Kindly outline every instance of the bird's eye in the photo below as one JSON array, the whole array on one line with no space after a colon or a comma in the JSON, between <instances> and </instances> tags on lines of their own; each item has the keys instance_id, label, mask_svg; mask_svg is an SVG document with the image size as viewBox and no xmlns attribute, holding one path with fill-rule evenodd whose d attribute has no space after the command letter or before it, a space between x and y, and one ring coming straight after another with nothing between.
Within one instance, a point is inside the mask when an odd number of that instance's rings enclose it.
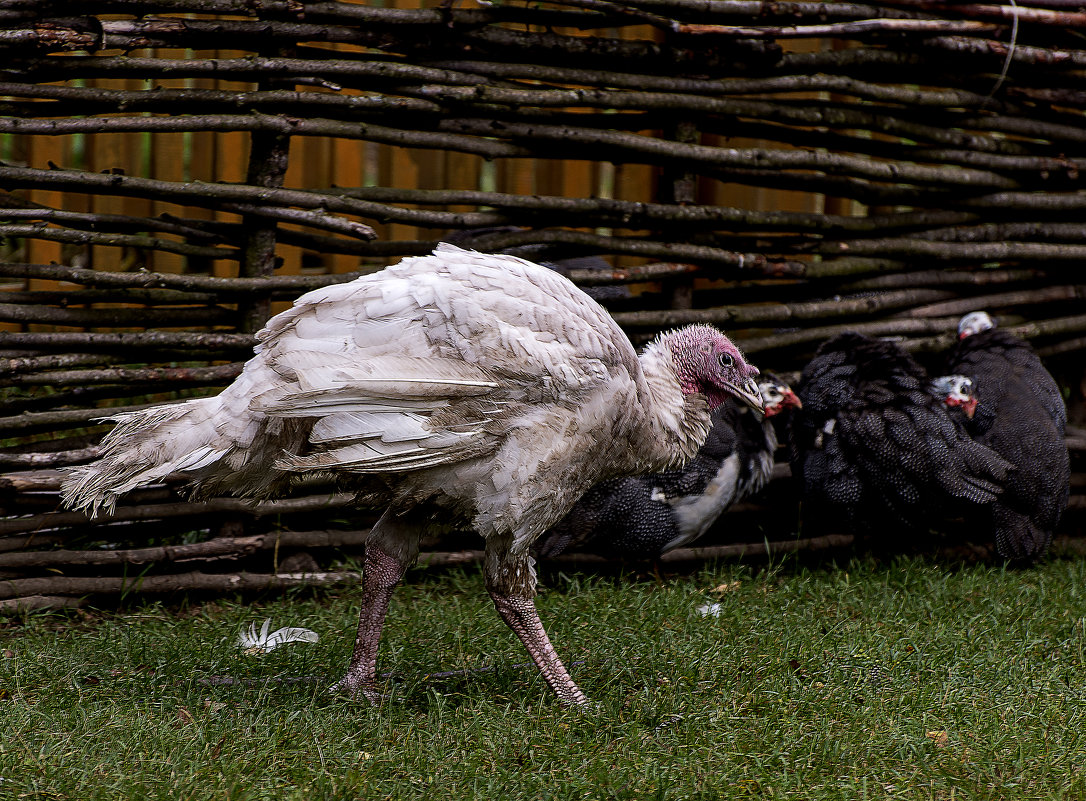
<instances>
[{"instance_id":1,"label":"bird's eye","mask_svg":"<svg viewBox=\"0 0 1086 801\"><path fill-rule=\"evenodd\" d=\"M729 353L725 352L721 352L718 357L719 362L722 367L728 368L733 366L734 362L734 357Z\"/></svg>"}]
</instances>

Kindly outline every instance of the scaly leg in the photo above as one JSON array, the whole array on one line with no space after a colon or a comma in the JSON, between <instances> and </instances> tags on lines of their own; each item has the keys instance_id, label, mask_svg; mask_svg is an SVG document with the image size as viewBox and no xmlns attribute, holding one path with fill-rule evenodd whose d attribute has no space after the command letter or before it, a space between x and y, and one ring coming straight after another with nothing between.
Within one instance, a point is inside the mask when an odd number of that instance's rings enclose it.
<instances>
[{"instance_id":1,"label":"scaly leg","mask_svg":"<svg viewBox=\"0 0 1086 801\"><path fill-rule=\"evenodd\" d=\"M534 604L535 576L532 559L528 556L515 556L509 553L505 544L488 541L486 551L486 581L488 591L501 617L522 642L546 681L563 703L585 705L588 699L573 680L557 654L541 622Z\"/></svg>"},{"instance_id":2,"label":"scaly leg","mask_svg":"<svg viewBox=\"0 0 1086 801\"><path fill-rule=\"evenodd\" d=\"M332 689L352 697L363 696L373 704L378 704L383 696L377 691L376 666L379 640L393 591L417 556L419 531L410 528L387 511L374 527L366 544L362 580L362 596L356 642L346 674Z\"/></svg>"}]
</instances>

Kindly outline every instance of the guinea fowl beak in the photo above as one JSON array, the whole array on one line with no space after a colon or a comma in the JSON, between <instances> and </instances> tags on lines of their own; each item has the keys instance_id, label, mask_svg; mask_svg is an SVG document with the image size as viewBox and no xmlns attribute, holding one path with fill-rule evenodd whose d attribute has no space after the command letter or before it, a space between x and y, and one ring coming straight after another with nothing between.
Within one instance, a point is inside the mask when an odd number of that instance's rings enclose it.
<instances>
[{"instance_id":1,"label":"guinea fowl beak","mask_svg":"<svg viewBox=\"0 0 1086 801\"><path fill-rule=\"evenodd\" d=\"M741 385L727 381L723 382L724 386L736 397L762 416L765 414L765 407L756 383L753 378L747 378Z\"/></svg>"}]
</instances>

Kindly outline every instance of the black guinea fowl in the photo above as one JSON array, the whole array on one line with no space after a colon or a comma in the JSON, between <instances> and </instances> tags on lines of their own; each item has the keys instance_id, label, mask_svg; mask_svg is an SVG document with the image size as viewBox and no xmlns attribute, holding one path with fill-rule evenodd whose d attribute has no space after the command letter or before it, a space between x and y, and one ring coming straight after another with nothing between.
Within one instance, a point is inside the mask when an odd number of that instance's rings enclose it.
<instances>
[{"instance_id":1,"label":"black guinea fowl","mask_svg":"<svg viewBox=\"0 0 1086 801\"><path fill-rule=\"evenodd\" d=\"M848 332L823 343L802 373L797 392L803 405L793 416L791 431L791 466L802 495L804 526L817 529L845 525L862 534L905 536L910 529L926 532L950 517L992 503L1001 493L1013 466L990 449L974 441L949 411L943 399L932 394L925 370L897 344Z\"/></svg>"},{"instance_id":2,"label":"black guinea fowl","mask_svg":"<svg viewBox=\"0 0 1086 801\"><path fill-rule=\"evenodd\" d=\"M1009 560L1033 560L1046 553L1068 501L1070 481L1069 456L1065 441L1067 410L1057 384L1029 344L997 326L986 312L974 312L963 317L958 326L959 340L947 356L948 369L969 377L975 382L981 406L985 411L984 425L968 427L974 439L993 450L1016 467L1002 495L986 509L998 554Z\"/></svg>"},{"instance_id":3,"label":"black guinea fowl","mask_svg":"<svg viewBox=\"0 0 1086 801\"><path fill-rule=\"evenodd\" d=\"M580 550L615 559L653 559L673 549L688 545L703 535L728 507L761 489L769 479L778 442L772 419L781 412L799 405L799 400L789 386L776 376L766 373L759 378L759 390L765 409L764 419L741 403L728 400L712 414L713 425L705 444L683 468L650 475L608 480L591 488L565 517L538 541L538 554L549 558L570 549Z\"/></svg>"}]
</instances>

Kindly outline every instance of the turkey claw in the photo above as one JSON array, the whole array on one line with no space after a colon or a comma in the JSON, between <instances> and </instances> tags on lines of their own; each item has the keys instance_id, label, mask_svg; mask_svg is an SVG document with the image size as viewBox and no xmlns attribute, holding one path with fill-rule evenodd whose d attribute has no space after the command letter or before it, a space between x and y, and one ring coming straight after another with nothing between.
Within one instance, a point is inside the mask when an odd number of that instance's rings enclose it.
<instances>
[{"instance_id":1,"label":"turkey claw","mask_svg":"<svg viewBox=\"0 0 1086 801\"><path fill-rule=\"evenodd\" d=\"M329 694L343 697L350 700L357 701L366 700L372 706L380 706L392 697L378 691L375 686L362 684L356 681L352 681L350 676L346 676L328 688Z\"/></svg>"}]
</instances>

